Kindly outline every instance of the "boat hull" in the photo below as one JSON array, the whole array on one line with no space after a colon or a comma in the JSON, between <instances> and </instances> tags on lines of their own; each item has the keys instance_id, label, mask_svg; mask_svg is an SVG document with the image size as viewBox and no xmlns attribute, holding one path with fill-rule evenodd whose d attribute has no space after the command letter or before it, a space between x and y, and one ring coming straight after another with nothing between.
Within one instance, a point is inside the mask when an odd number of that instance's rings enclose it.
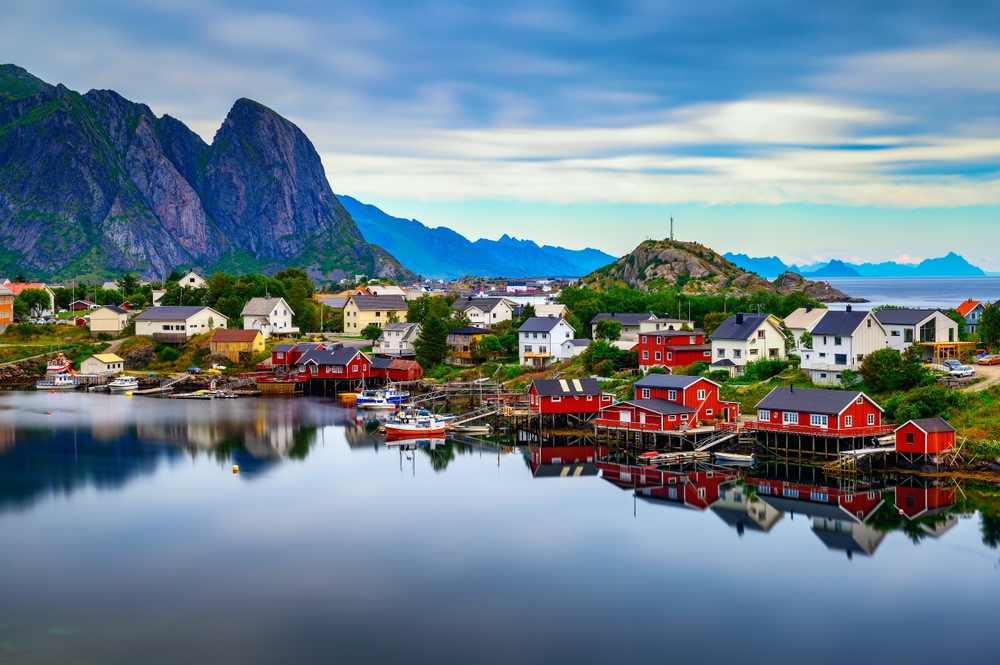
<instances>
[{"instance_id":1,"label":"boat hull","mask_svg":"<svg viewBox=\"0 0 1000 665\"><path fill-rule=\"evenodd\" d=\"M36 382L36 390L75 390L79 384L72 384L60 383L58 384L42 382Z\"/></svg>"},{"instance_id":2,"label":"boat hull","mask_svg":"<svg viewBox=\"0 0 1000 665\"><path fill-rule=\"evenodd\" d=\"M444 435L445 431L445 423L431 425L403 424L390 424L388 423L384 425L387 436L395 438L426 438L438 435Z\"/></svg>"}]
</instances>

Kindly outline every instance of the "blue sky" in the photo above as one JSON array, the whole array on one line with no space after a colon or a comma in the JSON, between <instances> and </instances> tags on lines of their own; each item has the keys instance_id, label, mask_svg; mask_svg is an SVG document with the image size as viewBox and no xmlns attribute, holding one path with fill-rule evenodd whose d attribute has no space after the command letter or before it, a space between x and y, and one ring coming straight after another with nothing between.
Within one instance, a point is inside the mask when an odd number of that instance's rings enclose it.
<instances>
[{"instance_id":1,"label":"blue sky","mask_svg":"<svg viewBox=\"0 0 1000 665\"><path fill-rule=\"evenodd\" d=\"M680 238L699 240L719 250L779 255L791 262L828 259L913 260L956 251L989 270L1000 270L1000 253L980 239L994 235L1000 210L1000 14L996 3L746 2L519 2L490 3L164 0L6 1L0 11L0 61L17 63L46 80L81 91L106 87L183 120L209 141L235 99L246 95L298 122L320 151L334 190L378 205L392 214L450 226L473 239L511 234L570 247L594 246L619 255L647 237L664 237L672 212Z\"/></svg>"}]
</instances>

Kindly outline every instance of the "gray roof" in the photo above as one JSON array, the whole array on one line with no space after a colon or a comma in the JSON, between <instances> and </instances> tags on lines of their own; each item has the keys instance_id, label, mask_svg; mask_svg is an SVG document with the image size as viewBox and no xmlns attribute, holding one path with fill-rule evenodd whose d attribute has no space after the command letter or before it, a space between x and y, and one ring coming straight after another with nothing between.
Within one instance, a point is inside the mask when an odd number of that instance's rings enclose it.
<instances>
[{"instance_id":1,"label":"gray roof","mask_svg":"<svg viewBox=\"0 0 1000 665\"><path fill-rule=\"evenodd\" d=\"M585 338L575 339L566 340L563 344L570 344L574 346L588 346L592 340Z\"/></svg>"},{"instance_id":2,"label":"gray roof","mask_svg":"<svg viewBox=\"0 0 1000 665\"><path fill-rule=\"evenodd\" d=\"M813 389L795 389L787 387L776 387L757 405L756 409L836 415L840 413L849 406L860 396L865 395L857 391L852 391Z\"/></svg>"},{"instance_id":3,"label":"gray roof","mask_svg":"<svg viewBox=\"0 0 1000 665\"><path fill-rule=\"evenodd\" d=\"M538 394L544 396L600 395L602 391L596 378L586 378L584 379L566 379L536 380L531 383Z\"/></svg>"},{"instance_id":4,"label":"gray roof","mask_svg":"<svg viewBox=\"0 0 1000 665\"><path fill-rule=\"evenodd\" d=\"M815 336L820 335L851 336L863 322L868 315L867 311L827 311L815 326L811 334Z\"/></svg>"},{"instance_id":5,"label":"gray roof","mask_svg":"<svg viewBox=\"0 0 1000 665\"><path fill-rule=\"evenodd\" d=\"M726 319L710 336L711 339L720 339L747 340L759 329L768 318L769 314L736 314ZM737 323L737 318L742 316L742 323Z\"/></svg>"},{"instance_id":6,"label":"gray roof","mask_svg":"<svg viewBox=\"0 0 1000 665\"><path fill-rule=\"evenodd\" d=\"M126 310L118 306L112 305L105 305L99 309L107 309L117 314L128 314L128 310Z\"/></svg>"},{"instance_id":7,"label":"gray roof","mask_svg":"<svg viewBox=\"0 0 1000 665\"><path fill-rule=\"evenodd\" d=\"M654 387L659 388L684 389L702 379L702 377L696 376L673 375L661 374L650 374L635 382L634 386L642 388L650 388Z\"/></svg>"},{"instance_id":8,"label":"gray roof","mask_svg":"<svg viewBox=\"0 0 1000 665\"><path fill-rule=\"evenodd\" d=\"M528 319L519 327L518 332L549 332L555 328L563 319L555 317L533 317ZM567 323L571 330L573 330L572 326Z\"/></svg>"},{"instance_id":9,"label":"gray roof","mask_svg":"<svg viewBox=\"0 0 1000 665\"><path fill-rule=\"evenodd\" d=\"M419 326L419 323L399 322L394 323L388 323L383 326L383 331L401 331L405 332Z\"/></svg>"},{"instance_id":10,"label":"gray roof","mask_svg":"<svg viewBox=\"0 0 1000 665\"><path fill-rule=\"evenodd\" d=\"M465 327L449 330L447 334L452 335L457 334L460 335L487 335L491 333L490 330L472 326L467 326Z\"/></svg>"},{"instance_id":11,"label":"gray roof","mask_svg":"<svg viewBox=\"0 0 1000 665\"><path fill-rule=\"evenodd\" d=\"M948 422L941 418L931 418L927 419L917 419L910 421L925 432L929 433L956 432L955 428L951 426Z\"/></svg>"},{"instance_id":12,"label":"gray roof","mask_svg":"<svg viewBox=\"0 0 1000 665\"><path fill-rule=\"evenodd\" d=\"M372 359L371 365L372 369L388 369L391 365L393 361L393 358L385 357L376 357Z\"/></svg>"},{"instance_id":13,"label":"gray roof","mask_svg":"<svg viewBox=\"0 0 1000 665\"><path fill-rule=\"evenodd\" d=\"M884 325L915 325L923 321L940 310L932 309L884 309L875 313L876 318Z\"/></svg>"},{"instance_id":14,"label":"gray roof","mask_svg":"<svg viewBox=\"0 0 1000 665\"><path fill-rule=\"evenodd\" d=\"M346 347L331 350L329 349L318 350L314 349L307 352L298 359L297 364L305 364L310 361L312 361L319 365L340 365L345 366L350 363L352 359L361 353L357 349Z\"/></svg>"},{"instance_id":15,"label":"gray roof","mask_svg":"<svg viewBox=\"0 0 1000 665\"><path fill-rule=\"evenodd\" d=\"M489 312L496 308L498 305L506 300L505 298L477 297L469 297L467 298L460 298L452 304L452 308L458 311L465 311L474 306L484 312ZM507 300L508 306L514 306L514 303Z\"/></svg>"},{"instance_id":16,"label":"gray roof","mask_svg":"<svg viewBox=\"0 0 1000 665\"><path fill-rule=\"evenodd\" d=\"M621 403L631 405L663 415L674 415L692 413L696 410L692 408L658 398L653 399L633 400Z\"/></svg>"},{"instance_id":17,"label":"gray roof","mask_svg":"<svg viewBox=\"0 0 1000 665\"><path fill-rule=\"evenodd\" d=\"M387 311L395 310L400 311L407 310L408 307L404 297L400 295L386 295L380 296L358 295L352 295L349 300L354 302L359 310L370 311L382 310Z\"/></svg>"},{"instance_id":18,"label":"gray roof","mask_svg":"<svg viewBox=\"0 0 1000 665\"><path fill-rule=\"evenodd\" d=\"M757 497L773 508L782 512L823 518L827 520L858 523L862 522L854 514L844 508L838 503L833 503L810 500L803 490L799 492L802 498L796 499L758 493ZM837 489L817 486L814 491L828 494L835 494Z\"/></svg>"},{"instance_id":19,"label":"gray roof","mask_svg":"<svg viewBox=\"0 0 1000 665\"><path fill-rule=\"evenodd\" d=\"M138 321L184 321L193 316L206 309L212 309L205 306L163 306L147 309L134 318ZM221 320L225 321L225 317L220 313Z\"/></svg>"},{"instance_id":20,"label":"gray roof","mask_svg":"<svg viewBox=\"0 0 1000 665\"><path fill-rule=\"evenodd\" d=\"M275 307L279 302L283 302L290 313L294 314L282 297L274 298L254 297L249 300L241 312L241 316L269 316Z\"/></svg>"},{"instance_id":21,"label":"gray roof","mask_svg":"<svg viewBox=\"0 0 1000 665\"><path fill-rule=\"evenodd\" d=\"M611 320L620 322L623 325L634 326L638 326L640 322L653 320L657 317L649 311L645 313L598 313L590 322L591 325L603 320Z\"/></svg>"},{"instance_id":22,"label":"gray roof","mask_svg":"<svg viewBox=\"0 0 1000 665\"><path fill-rule=\"evenodd\" d=\"M0 295L9 296L14 296L15 294L4 286L0 285Z\"/></svg>"},{"instance_id":23,"label":"gray roof","mask_svg":"<svg viewBox=\"0 0 1000 665\"><path fill-rule=\"evenodd\" d=\"M728 359L723 359L716 361L711 364L712 367L732 367L737 365L731 360L727 358Z\"/></svg>"}]
</instances>

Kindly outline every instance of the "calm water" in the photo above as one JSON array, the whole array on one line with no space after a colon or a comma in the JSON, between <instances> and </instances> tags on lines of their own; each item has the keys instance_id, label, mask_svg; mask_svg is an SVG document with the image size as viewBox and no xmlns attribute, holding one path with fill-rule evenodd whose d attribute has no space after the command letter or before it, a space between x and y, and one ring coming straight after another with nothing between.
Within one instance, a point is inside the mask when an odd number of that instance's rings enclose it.
<instances>
[{"instance_id":1,"label":"calm water","mask_svg":"<svg viewBox=\"0 0 1000 665\"><path fill-rule=\"evenodd\" d=\"M744 486L735 473L689 476L690 501L671 501L664 487L636 496L627 479L616 484L594 473L594 466L539 466L536 473L522 452L502 453L450 444L406 453L384 448L355 424L353 414L326 400L243 400L204 403L87 394L0 394L0 663L330 663L331 662L552 663L661 662L718 663L989 662L995 657L1000 551L984 544L984 523L975 508L1000 511L1000 490L989 485L946 490L943 515L914 522L897 514L897 480L855 488L864 521L796 499L781 480L814 486L813 494L837 491L813 469L779 466L757 470ZM997 519L987 520L985 539L997 543ZM761 502L767 484L781 497Z\"/></svg>"},{"instance_id":2,"label":"calm water","mask_svg":"<svg viewBox=\"0 0 1000 665\"><path fill-rule=\"evenodd\" d=\"M832 286L852 296L871 300L870 304L854 305L855 308L868 308L885 304L913 307L925 307L949 309L956 306L968 298L992 302L1000 299L1000 277L963 277L941 278L917 277L899 277L895 278L836 278L828 280ZM843 309L844 305L836 305L832 308Z\"/></svg>"}]
</instances>

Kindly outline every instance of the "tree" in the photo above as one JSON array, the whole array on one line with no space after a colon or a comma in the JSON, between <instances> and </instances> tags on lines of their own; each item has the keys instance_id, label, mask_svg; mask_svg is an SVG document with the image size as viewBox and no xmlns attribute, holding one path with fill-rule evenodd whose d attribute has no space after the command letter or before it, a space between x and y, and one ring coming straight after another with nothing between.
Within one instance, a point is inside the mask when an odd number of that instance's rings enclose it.
<instances>
[{"instance_id":1,"label":"tree","mask_svg":"<svg viewBox=\"0 0 1000 665\"><path fill-rule=\"evenodd\" d=\"M139 287L139 281L137 277L129 272L121 276L119 280L119 287L122 293L126 296L133 294Z\"/></svg>"},{"instance_id":2,"label":"tree","mask_svg":"<svg viewBox=\"0 0 1000 665\"><path fill-rule=\"evenodd\" d=\"M399 313L395 310L390 310L387 315L387 323L399 323Z\"/></svg>"},{"instance_id":3,"label":"tree","mask_svg":"<svg viewBox=\"0 0 1000 665\"><path fill-rule=\"evenodd\" d=\"M364 327L360 333L363 338L367 339L373 343L378 340L382 333L382 328L373 323Z\"/></svg>"},{"instance_id":4,"label":"tree","mask_svg":"<svg viewBox=\"0 0 1000 665\"><path fill-rule=\"evenodd\" d=\"M710 335L728 318L727 314L720 312L711 312L704 315L703 322L703 329L706 336Z\"/></svg>"},{"instance_id":5,"label":"tree","mask_svg":"<svg viewBox=\"0 0 1000 665\"><path fill-rule=\"evenodd\" d=\"M522 322L537 316L536 310L533 305L529 303L523 306L522 311L520 318Z\"/></svg>"},{"instance_id":6,"label":"tree","mask_svg":"<svg viewBox=\"0 0 1000 665\"><path fill-rule=\"evenodd\" d=\"M177 269L173 269L166 278L165 281L166 284L173 283L178 283L183 276Z\"/></svg>"},{"instance_id":7,"label":"tree","mask_svg":"<svg viewBox=\"0 0 1000 665\"><path fill-rule=\"evenodd\" d=\"M612 342L619 340L621 336L622 326L621 322L607 319L599 321L596 325L595 336L598 340L605 340Z\"/></svg>"},{"instance_id":8,"label":"tree","mask_svg":"<svg viewBox=\"0 0 1000 665\"><path fill-rule=\"evenodd\" d=\"M23 273L19 273L15 279L14 280L15 283L27 283L27 280L28 281Z\"/></svg>"},{"instance_id":9,"label":"tree","mask_svg":"<svg viewBox=\"0 0 1000 665\"><path fill-rule=\"evenodd\" d=\"M503 341L503 335L490 334L483 337L477 346L479 351L487 358L496 358L507 354ZM515 352L516 350L516 335L514 340ZM470 352L472 347L470 342Z\"/></svg>"},{"instance_id":10,"label":"tree","mask_svg":"<svg viewBox=\"0 0 1000 665\"><path fill-rule=\"evenodd\" d=\"M894 389L897 383L897 377L902 364L902 358L900 353L890 348L884 348L869 354L863 358L860 368L860 374L866 386L874 392L884 392Z\"/></svg>"},{"instance_id":11,"label":"tree","mask_svg":"<svg viewBox=\"0 0 1000 665\"><path fill-rule=\"evenodd\" d=\"M855 370L846 369L841 372L840 384L842 388L849 390L855 389L861 381L860 375Z\"/></svg>"},{"instance_id":12,"label":"tree","mask_svg":"<svg viewBox=\"0 0 1000 665\"><path fill-rule=\"evenodd\" d=\"M813 336L809 330L803 332L799 339L799 343L801 348L806 349L813 349Z\"/></svg>"},{"instance_id":13,"label":"tree","mask_svg":"<svg viewBox=\"0 0 1000 665\"><path fill-rule=\"evenodd\" d=\"M488 356L478 338L474 337L469 341L469 347L470 359L474 365L479 365L486 360ZM484 341L490 337L487 336L482 338Z\"/></svg>"},{"instance_id":14,"label":"tree","mask_svg":"<svg viewBox=\"0 0 1000 665\"><path fill-rule=\"evenodd\" d=\"M992 349L1000 340L1000 308L994 303L989 303L984 308L978 326L978 332L981 339L988 350Z\"/></svg>"},{"instance_id":15,"label":"tree","mask_svg":"<svg viewBox=\"0 0 1000 665\"><path fill-rule=\"evenodd\" d=\"M968 341L969 335L967 331L967 327L965 317L955 309L953 308L946 312L946 316L953 320L957 324L958 330L958 341Z\"/></svg>"},{"instance_id":16,"label":"tree","mask_svg":"<svg viewBox=\"0 0 1000 665\"><path fill-rule=\"evenodd\" d=\"M25 289L15 298L13 306L15 315L22 317L30 316L37 317L50 308L51 304L51 300L48 293L40 289Z\"/></svg>"},{"instance_id":17,"label":"tree","mask_svg":"<svg viewBox=\"0 0 1000 665\"><path fill-rule=\"evenodd\" d=\"M447 338L447 327L442 319L430 315L423 322L420 333L414 343L414 348L417 360L425 368L429 368L443 361L448 351Z\"/></svg>"}]
</instances>

